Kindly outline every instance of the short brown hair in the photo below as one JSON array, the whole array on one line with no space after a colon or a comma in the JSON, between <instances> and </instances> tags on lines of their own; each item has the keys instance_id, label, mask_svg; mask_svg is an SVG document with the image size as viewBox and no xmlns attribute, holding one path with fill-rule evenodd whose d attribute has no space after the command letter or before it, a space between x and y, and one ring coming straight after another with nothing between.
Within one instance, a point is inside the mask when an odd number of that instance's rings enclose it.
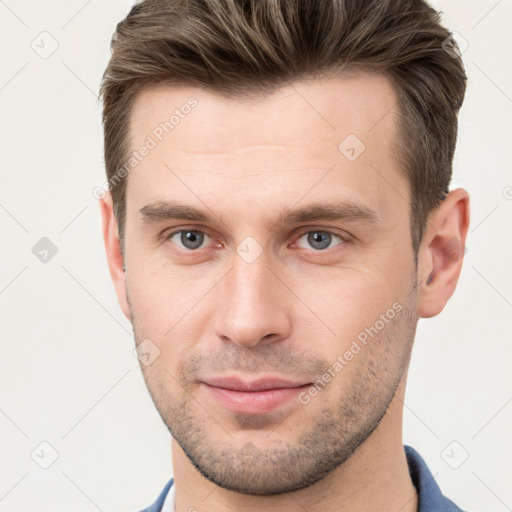
<instances>
[{"instance_id":1,"label":"short brown hair","mask_svg":"<svg viewBox=\"0 0 512 512\"><path fill-rule=\"evenodd\" d=\"M105 163L121 240L124 232L125 215L126 179L115 181L116 171L123 167L129 153L129 120L135 96L145 89L164 84L202 87L227 97L264 95L292 81L311 78L322 78L343 70L363 70L381 73L390 79L398 96L399 164L410 185L411 231L415 253L420 244L429 214L443 199L451 181L453 155L457 136L457 115L465 95L466 79L463 65L447 29L441 26L439 14L421 0L146 0L133 7L127 17L118 24L111 43L112 55L102 82Z\"/></svg>"}]
</instances>

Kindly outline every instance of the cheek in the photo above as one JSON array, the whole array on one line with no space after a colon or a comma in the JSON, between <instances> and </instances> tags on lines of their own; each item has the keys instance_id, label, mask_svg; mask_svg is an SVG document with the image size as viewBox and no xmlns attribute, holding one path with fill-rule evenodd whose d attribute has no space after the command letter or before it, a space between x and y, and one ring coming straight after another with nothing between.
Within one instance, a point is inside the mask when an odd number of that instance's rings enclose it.
<instances>
[{"instance_id":1,"label":"cheek","mask_svg":"<svg viewBox=\"0 0 512 512\"><path fill-rule=\"evenodd\" d=\"M159 353L158 358L149 366L141 367L149 389L157 395L162 397L162 402L174 401L183 395L182 385L187 386L188 378L181 365L193 354L201 350L201 341L213 339L208 331L217 304L214 291L215 282L219 280L212 272L193 275L186 267L174 267L168 264L160 267L158 271L146 274L144 268L136 280L136 272L132 274L133 279L128 283L132 308L132 321L137 342L149 338L158 347Z\"/></svg>"},{"instance_id":2,"label":"cheek","mask_svg":"<svg viewBox=\"0 0 512 512\"><path fill-rule=\"evenodd\" d=\"M151 271L151 266L148 262L143 266L133 269L128 281L129 295L136 322L147 334L162 340L171 340L176 338L177 333L192 330L197 323L193 321L197 314L208 302L208 293L218 279L211 273L202 272L200 276L190 268L183 266L174 266L167 263L161 264Z\"/></svg>"},{"instance_id":3,"label":"cheek","mask_svg":"<svg viewBox=\"0 0 512 512\"><path fill-rule=\"evenodd\" d=\"M396 313L393 304L402 303L411 286L411 269L407 270L404 263L396 267L392 265L387 268L377 266L333 268L319 268L305 272L299 272L293 277L292 286L298 297L304 298L304 302L316 316L310 313L311 329L315 323L327 335L321 345L331 350L340 351L363 331L378 322L381 326L381 314L385 317L383 321L387 320Z\"/></svg>"}]
</instances>

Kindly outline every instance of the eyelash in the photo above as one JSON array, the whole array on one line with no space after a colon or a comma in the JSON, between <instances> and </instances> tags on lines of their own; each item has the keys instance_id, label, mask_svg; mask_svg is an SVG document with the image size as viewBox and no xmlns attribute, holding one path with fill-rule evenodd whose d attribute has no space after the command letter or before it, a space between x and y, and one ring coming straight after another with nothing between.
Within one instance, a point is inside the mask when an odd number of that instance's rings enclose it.
<instances>
[{"instance_id":1,"label":"eyelash","mask_svg":"<svg viewBox=\"0 0 512 512\"><path fill-rule=\"evenodd\" d=\"M320 254L333 251L338 247L347 244L351 242L351 238L348 234L342 235L339 233L328 229L320 228L308 227L308 229L299 232L299 234L294 236L294 244L305 235L317 232L317 233L328 234L340 240L340 243L333 247L319 250L311 248L309 251ZM183 232L192 231L203 234L212 239L214 238L206 229L185 228L171 231L162 235L163 241L170 241L172 237ZM191 254L200 252L203 247L196 249L179 248L177 249Z\"/></svg>"}]
</instances>

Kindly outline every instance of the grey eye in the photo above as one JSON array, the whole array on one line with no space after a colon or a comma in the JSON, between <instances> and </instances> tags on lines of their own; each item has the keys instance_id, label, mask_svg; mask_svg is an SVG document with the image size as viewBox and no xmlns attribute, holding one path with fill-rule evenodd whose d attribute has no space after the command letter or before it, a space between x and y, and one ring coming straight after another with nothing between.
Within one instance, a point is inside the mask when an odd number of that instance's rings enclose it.
<instances>
[{"instance_id":1,"label":"grey eye","mask_svg":"<svg viewBox=\"0 0 512 512\"><path fill-rule=\"evenodd\" d=\"M302 248L312 248L318 250L323 250L330 247L332 242L335 241L336 238L342 242L344 241L339 235L326 231L317 230L304 233L299 239L299 241L305 238L307 243L309 247L301 245Z\"/></svg>"},{"instance_id":2,"label":"grey eye","mask_svg":"<svg viewBox=\"0 0 512 512\"><path fill-rule=\"evenodd\" d=\"M309 233L307 238L308 242L313 248L318 249L325 249L330 245L332 236L328 233L314 232Z\"/></svg>"},{"instance_id":3,"label":"grey eye","mask_svg":"<svg viewBox=\"0 0 512 512\"><path fill-rule=\"evenodd\" d=\"M170 240L174 243L173 239L179 235L179 241L183 247L187 249L192 250L199 248L203 244L205 237L205 233L195 230L183 230L175 232L171 235Z\"/></svg>"}]
</instances>

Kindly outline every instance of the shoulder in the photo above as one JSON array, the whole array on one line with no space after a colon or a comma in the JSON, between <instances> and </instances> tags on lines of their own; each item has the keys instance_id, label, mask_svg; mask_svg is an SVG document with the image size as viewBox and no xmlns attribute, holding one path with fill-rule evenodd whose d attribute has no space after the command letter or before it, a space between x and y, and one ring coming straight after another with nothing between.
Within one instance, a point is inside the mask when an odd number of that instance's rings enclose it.
<instances>
[{"instance_id":1,"label":"shoulder","mask_svg":"<svg viewBox=\"0 0 512 512\"><path fill-rule=\"evenodd\" d=\"M456 504L443 495L438 485L424 460L416 450L409 446L404 446L410 474L418 494L418 512L464 512Z\"/></svg>"},{"instance_id":2,"label":"shoulder","mask_svg":"<svg viewBox=\"0 0 512 512\"><path fill-rule=\"evenodd\" d=\"M167 483L163 489L155 502L149 507L139 512L161 512L166 497L173 484L174 479L172 477Z\"/></svg>"}]
</instances>

